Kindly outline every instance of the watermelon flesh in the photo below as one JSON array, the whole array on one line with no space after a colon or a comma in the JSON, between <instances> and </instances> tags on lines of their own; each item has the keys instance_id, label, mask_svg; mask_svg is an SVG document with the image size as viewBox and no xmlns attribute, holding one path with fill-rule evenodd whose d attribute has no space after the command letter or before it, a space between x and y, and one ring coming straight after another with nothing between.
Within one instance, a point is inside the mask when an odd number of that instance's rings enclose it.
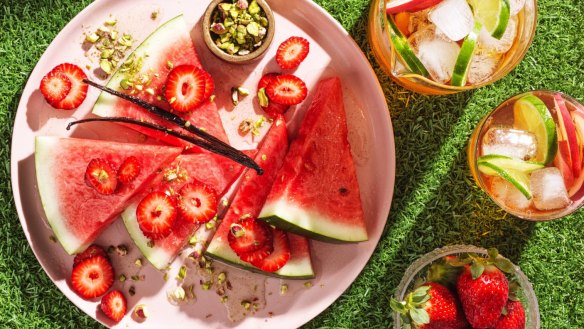
<instances>
[{"instance_id":1,"label":"watermelon flesh","mask_svg":"<svg viewBox=\"0 0 584 329\"><path fill-rule=\"evenodd\" d=\"M231 224L238 221L243 216L257 217L275 179L278 171L284 159L288 146L286 126L284 119L280 116L274 122L261 144L257 154L255 160L264 170L263 175L259 175L253 170L245 169L239 188L235 195L232 203L217 230L206 252L208 256L249 270L262 272L252 265L241 260L230 247L227 238ZM288 237L290 242L291 256L286 265L272 275L291 278L309 278L314 276L310 257L309 244L306 238L290 234Z\"/></svg>"},{"instance_id":2,"label":"watermelon flesh","mask_svg":"<svg viewBox=\"0 0 584 329\"><path fill-rule=\"evenodd\" d=\"M159 27L146 39L136 49L128 58L135 56L143 59L143 63L141 73L129 75L129 73L118 70L107 83L107 87L123 92L120 84L122 80L137 76L145 75L152 79L144 88L152 89L152 94L142 91L135 95L166 110L170 109L167 102L160 99L160 95L164 95L163 88L170 70L178 65L187 64L202 68L200 61L182 15L179 15ZM186 130L178 128L135 104L104 92L102 92L98 98L92 110L93 114L104 117L127 117L160 125L189 134ZM228 142L216 105L213 101L207 100L193 111L183 114L178 114L193 125L206 131L224 142ZM148 136L173 145L182 146L193 152L198 152L202 149L182 140L158 131L135 125L127 124L127 126Z\"/></svg>"},{"instance_id":3,"label":"watermelon flesh","mask_svg":"<svg viewBox=\"0 0 584 329\"><path fill-rule=\"evenodd\" d=\"M41 136L37 136L35 142L35 161L38 189L47 220L58 240L68 254L74 254L82 251L92 243L117 217L124 209L129 199L141 190L144 186L155 174L158 169L174 160L183 150L179 147L111 142L109 141ZM85 171L90 161L95 158L107 159L116 168L130 155L138 158L141 168L139 175L132 182L125 184L119 183L115 192L110 195L103 195L85 183Z\"/></svg>"},{"instance_id":4,"label":"watermelon flesh","mask_svg":"<svg viewBox=\"0 0 584 329\"><path fill-rule=\"evenodd\" d=\"M360 192L353 160L347 136L348 132L344 107L341 81L337 78L329 78L320 81L317 86L313 100L303 119L297 136L292 142L284 163L273 186L259 217L263 220L277 227L316 239L331 242L355 242L368 240L360 196Z\"/></svg>"},{"instance_id":5,"label":"watermelon flesh","mask_svg":"<svg viewBox=\"0 0 584 329\"><path fill-rule=\"evenodd\" d=\"M136 209L139 202L149 193L153 191L164 191L171 194L179 191L181 187L194 179L204 183L216 191L218 200L229 188L243 170L242 166L222 156L207 152L196 154L183 154L179 156L170 164L161 170L142 192L135 196L127 208L123 211L122 216L125 225L132 239L147 259L158 269L163 270L173 261L176 256L186 245L195 232L199 229L199 225L181 220L177 220L170 235L164 238L151 242L142 232L139 227L136 216Z\"/></svg>"}]
</instances>

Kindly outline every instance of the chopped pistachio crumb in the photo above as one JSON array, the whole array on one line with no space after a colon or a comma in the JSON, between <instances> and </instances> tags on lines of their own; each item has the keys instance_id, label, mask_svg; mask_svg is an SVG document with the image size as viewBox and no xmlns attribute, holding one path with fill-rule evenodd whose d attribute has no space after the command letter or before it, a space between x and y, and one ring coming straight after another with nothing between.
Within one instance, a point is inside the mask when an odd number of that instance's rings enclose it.
<instances>
[{"instance_id":1,"label":"chopped pistachio crumb","mask_svg":"<svg viewBox=\"0 0 584 329\"><path fill-rule=\"evenodd\" d=\"M121 274L118 279L120 282L125 282L126 280L126 276L123 274Z\"/></svg>"},{"instance_id":2,"label":"chopped pistachio crumb","mask_svg":"<svg viewBox=\"0 0 584 329\"><path fill-rule=\"evenodd\" d=\"M163 280L166 281L168 281L168 272L165 272L163 276Z\"/></svg>"},{"instance_id":3,"label":"chopped pistachio crumb","mask_svg":"<svg viewBox=\"0 0 584 329\"><path fill-rule=\"evenodd\" d=\"M136 290L135 286L130 286L129 290L128 292L130 296L131 296L135 295L136 291Z\"/></svg>"},{"instance_id":4,"label":"chopped pistachio crumb","mask_svg":"<svg viewBox=\"0 0 584 329\"><path fill-rule=\"evenodd\" d=\"M147 308L146 308L145 304L140 304L136 306L133 312L134 315L140 319L146 319L148 316Z\"/></svg>"},{"instance_id":5,"label":"chopped pistachio crumb","mask_svg":"<svg viewBox=\"0 0 584 329\"><path fill-rule=\"evenodd\" d=\"M196 235L193 235L189 240L189 244L191 245L195 245L198 241L198 239Z\"/></svg>"},{"instance_id":6,"label":"chopped pistachio crumb","mask_svg":"<svg viewBox=\"0 0 584 329\"><path fill-rule=\"evenodd\" d=\"M258 92L258 94L257 94L260 106L264 108L268 106L269 104L269 100L265 90L265 88L261 88Z\"/></svg>"},{"instance_id":7,"label":"chopped pistachio crumb","mask_svg":"<svg viewBox=\"0 0 584 329\"><path fill-rule=\"evenodd\" d=\"M262 160L265 161L267 160L267 155L266 154L262 154L261 157Z\"/></svg>"},{"instance_id":8,"label":"chopped pistachio crumb","mask_svg":"<svg viewBox=\"0 0 584 329\"><path fill-rule=\"evenodd\" d=\"M178 276L177 277L178 279L183 280L186 278L187 271L187 267L184 265L182 265L179 270Z\"/></svg>"},{"instance_id":9,"label":"chopped pistachio crumb","mask_svg":"<svg viewBox=\"0 0 584 329\"><path fill-rule=\"evenodd\" d=\"M159 12L157 11L153 11L150 16L150 17L152 20L156 20L158 18Z\"/></svg>"},{"instance_id":10,"label":"chopped pistachio crumb","mask_svg":"<svg viewBox=\"0 0 584 329\"><path fill-rule=\"evenodd\" d=\"M218 274L217 278L217 282L220 284L224 283L226 279L226 275L225 272L222 272Z\"/></svg>"},{"instance_id":11,"label":"chopped pistachio crumb","mask_svg":"<svg viewBox=\"0 0 584 329\"><path fill-rule=\"evenodd\" d=\"M288 285L286 284L282 284L280 287L280 293L281 295L285 295L288 291Z\"/></svg>"},{"instance_id":12,"label":"chopped pistachio crumb","mask_svg":"<svg viewBox=\"0 0 584 329\"><path fill-rule=\"evenodd\" d=\"M203 290L209 290L212 284L210 281L207 281L203 283L202 284L201 286Z\"/></svg>"},{"instance_id":13,"label":"chopped pistachio crumb","mask_svg":"<svg viewBox=\"0 0 584 329\"><path fill-rule=\"evenodd\" d=\"M312 282L308 281L309 282L305 282L304 285L307 289L308 288L312 287L313 283L312 285Z\"/></svg>"},{"instance_id":14,"label":"chopped pistachio crumb","mask_svg":"<svg viewBox=\"0 0 584 329\"><path fill-rule=\"evenodd\" d=\"M222 295L220 299L221 303L225 304L223 303L226 303L228 300L228 296L224 295L223 297Z\"/></svg>"},{"instance_id":15,"label":"chopped pistachio crumb","mask_svg":"<svg viewBox=\"0 0 584 329\"><path fill-rule=\"evenodd\" d=\"M141 267L143 265L142 260L141 258L137 258L135 261L135 265L138 267Z\"/></svg>"},{"instance_id":16,"label":"chopped pistachio crumb","mask_svg":"<svg viewBox=\"0 0 584 329\"><path fill-rule=\"evenodd\" d=\"M244 300L241 302L241 306L246 310L249 310L251 306L251 302L247 301L248 300Z\"/></svg>"}]
</instances>

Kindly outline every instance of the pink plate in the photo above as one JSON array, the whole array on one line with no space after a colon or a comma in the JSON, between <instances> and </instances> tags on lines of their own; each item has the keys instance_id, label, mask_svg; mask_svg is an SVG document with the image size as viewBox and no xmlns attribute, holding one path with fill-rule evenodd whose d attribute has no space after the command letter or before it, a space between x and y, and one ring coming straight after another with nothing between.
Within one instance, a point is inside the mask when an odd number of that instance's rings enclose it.
<instances>
[{"instance_id":1,"label":"pink plate","mask_svg":"<svg viewBox=\"0 0 584 329\"><path fill-rule=\"evenodd\" d=\"M34 156L34 137L38 135L70 136L72 132L65 130L66 122L87 116L98 95L96 89L90 88L87 100L75 111L56 110L47 105L38 89L41 78L52 68L61 62L73 62L84 68L91 62L81 45L86 32L93 31L111 17L118 19L117 29L121 32L129 32L138 40L142 40L164 22L180 14L184 14L203 64L217 82L217 102L224 125L231 142L242 148L252 148L257 141L248 136L242 138L236 131L241 118L262 114L250 94L234 110L229 97L232 86L249 86L253 89L264 72L280 71L274 60L277 45L294 34L309 39L311 49L308 57L294 73L305 81L310 91L321 78L337 75L341 78L349 124L350 140L357 167L364 209L368 223L369 241L357 244L341 245L312 242L313 265L317 275L313 280L283 280L248 274L251 279L264 285L267 306L237 322L231 322L215 291L203 291L197 281L194 300L177 306L168 302L167 293L176 287L175 275L184 258L177 259L171 268L167 280L148 263L139 268L133 264L140 252L133 245L121 220L117 221L96 241L103 246L125 244L130 248L130 255L114 258L114 266L119 273L144 275L145 281L116 282L114 286L125 292L130 312L137 304L145 304L149 311L149 318L141 324L128 315L114 327L125 328L130 327L151 328L166 327L217 328L232 327L255 328L296 328L313 318L333 303L353 282L367 263L379 240L388 216L394 188L395 156L393 133L389 112L381 87L365 56L344 29L328 14L310 0L274 0L269 2L275 14L277 27L273 44L260 62L244 66L229 66L214 57L202 41L201 27L202 15L209 1L156 0L97 0L75 17L51 43L33 71L22 95L14 125L11 160L12 182L15 202L23 230L38 260L54 283L76 306L105 325L113 326L97 308L99 301L84 301L72 291L68 283L73 257L66 254L59 244L50 239L52 232L45 223L44 214L36 186ZM76 130L73 136L131 141L138 141L142 137L116 125L102 130L96 123ZM312 98L309 91L309 97L293 111L289 111L290 130L293 135L301 119L293 114L302 113ZM280 285L288 284L288 292L280 295ZM127 291L133 284L137 293L130 297ZM100 81L91 70L86 70L92 79ZM152 12L159 13L156 19L150 18ZM304 284L311 281L311 288ZM94 59L92 67L98 66Z\"/></svg>"}]
</instances>

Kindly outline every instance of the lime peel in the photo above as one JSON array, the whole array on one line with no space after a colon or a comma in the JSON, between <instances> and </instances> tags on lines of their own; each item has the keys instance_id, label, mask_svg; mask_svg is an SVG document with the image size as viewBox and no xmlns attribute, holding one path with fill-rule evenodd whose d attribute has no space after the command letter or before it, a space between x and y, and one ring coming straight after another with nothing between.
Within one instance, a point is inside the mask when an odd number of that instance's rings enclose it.
<instances>
[{"instance_id":1,"label":"lime peel","mask_svg":"<svg viewBox=\"0 0 584 329\"><path fill-rule=\"evenodd\" d=\"M472 31L468 34L463 43L459 54L456 61L451 82L452 86L463 86L466 84L468 73L472 59L474 55L476 48L478 37L482 28L482 24L478 21L476 21Z\"/></svg>"}]
</instances>

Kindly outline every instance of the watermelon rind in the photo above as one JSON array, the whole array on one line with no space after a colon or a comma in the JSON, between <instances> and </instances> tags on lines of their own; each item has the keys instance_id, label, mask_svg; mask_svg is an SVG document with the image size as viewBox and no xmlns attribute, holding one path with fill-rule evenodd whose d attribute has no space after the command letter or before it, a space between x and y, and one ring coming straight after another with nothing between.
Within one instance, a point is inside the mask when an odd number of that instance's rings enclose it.
<instances>
[{"instance_id":1,"label":"watermelon rind","mask_svg":"<svg viewBox=\"0 0 584 329\"><path fill-rule=\"evenodd\" d=\"M269 224L294 233L313 239L325 242L338 243L347 243L368 241L368 236L366 230L362 227L357 227L353 225L348 225L344 226L338 223L334 219L316 211L302 208L293 204L290 198L282 198L272 200L265 203L259 218Z\"/></svg>"},{"instance_id":2,"label":"watermelon rind","mask_svg":"<svg viewBox=\"0 0 584 329\"><path fill-rule=\"evenodd\" d=\"M220 261L235 267L244 269L252 272L274 277L288 279L311 279L315 277L310 257L304 257L297 259L292 259L287 262L285 266L275 272L265 272L248 263L241 260L230 247L227 241L216 239L214 239L205 252L205 255L209 257Z\"/></svg>"},{"instance_id":3,"label":"watermelon rind","mask_svg":"<svg viewBox=\"0 0 584 329\"><path fill-rule=\"evenodd\" d=\"M182 33L188 33L183 17L183 15L178 15L163 24L159 27L134 50L133 54L144 59L143 67L156 67L160 64L155 63L157 56L145 56L157 49L164 49L171 48L174 40L176 40L176 35ZM109 116L112 112L114 106L118 100L118 98L107 93L101 92L92 110L92 113L99 116ZM127 77L125 73L118 70L111 78L108 82L106 86L115 90L120 89L120 82Z\"/></svg>"},{"instance_id":4,"label":"watermelon rind","mask_svg":"<svg viewBox=\"0 0 584 329\"><path fill-rule=\"evenodd\" d=\"M68 254L72 254L76 253L82 244L80 240L66 228L63 220L58 220L64 216L59 209L59 205L58 194L54 190L55 185L52 181L54 177L49 168L53 168L53 163L54 157L52 157L53 151L58 143L59 139L41 136L35 137L35 166L38 190L41 197L41 202L49 225L52 229L54 234L65 250Z\"/></svg>"}]
</instances>

